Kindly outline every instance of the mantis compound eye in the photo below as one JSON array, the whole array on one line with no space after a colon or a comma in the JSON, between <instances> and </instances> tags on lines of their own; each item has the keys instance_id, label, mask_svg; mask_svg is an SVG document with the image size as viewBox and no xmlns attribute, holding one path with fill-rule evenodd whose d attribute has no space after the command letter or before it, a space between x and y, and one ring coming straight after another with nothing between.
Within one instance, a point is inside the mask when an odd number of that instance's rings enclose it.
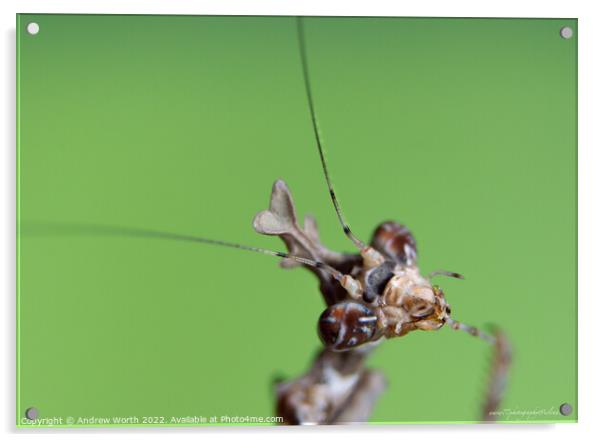
<instances>
[{"instance_id":1,"label":"mantis compound eye","mask_svg":"<svg viewBox=\"0 0 602 442\"><path fill-rule=\"evenodd\" d=\"M326 347L335 350L343 351L353 348L371 341L376 334L377 326L377 317L373 311L368 307L362 304L354 302L343 302L329 307L321 314L318 324L318 333L322 341Z\"/></svg>"}]
</instances>

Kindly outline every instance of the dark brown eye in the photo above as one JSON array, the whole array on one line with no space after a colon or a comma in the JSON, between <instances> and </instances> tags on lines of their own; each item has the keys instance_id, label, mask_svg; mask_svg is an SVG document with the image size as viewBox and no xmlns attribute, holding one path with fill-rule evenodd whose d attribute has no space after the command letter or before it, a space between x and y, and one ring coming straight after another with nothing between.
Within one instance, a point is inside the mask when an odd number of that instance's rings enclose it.
<instances>
[{"instance_id":1,"label":"dark brown eye","mask_svg":"<svg viewBox=\"0 0 602 442\"><path fill-rule=\"evenodd\" d=\"M408 265L416 263L417 256L416 247L416 242L411 233L406 227L392 221L388 221L379 225L373 234L371 245L377 250L393 261Z\"/></svg>"},{"instance_id":2,"label":"dark brown eye","mask_svg":"<svg viewBox=\"0 0 602 442\"><path fill-rule=\"evenodd\" d=\"M319 319L318 326L318 332L321 339L325 346L334 350L345 350L353 348L370 341L375 334L377 325L377 317L372 310L365 305L353 302L345 302L330 306L323 312Z\"/></svg>"}]
</instances>

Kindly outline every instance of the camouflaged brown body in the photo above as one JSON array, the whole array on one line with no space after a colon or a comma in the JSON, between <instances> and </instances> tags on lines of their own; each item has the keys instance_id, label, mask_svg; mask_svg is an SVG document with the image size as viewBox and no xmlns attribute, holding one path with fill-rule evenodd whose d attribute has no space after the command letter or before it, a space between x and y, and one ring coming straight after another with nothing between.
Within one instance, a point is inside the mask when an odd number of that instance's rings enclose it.
<instances>
[{"instance_id":1,"label":"camouflaged brown body","mask_svg":"<svg viewBox=\"0 0 602 442\"><path fill-rule=\"evenodd\" d=\"M314 261L313 265L284 258L281 266L288 268L302 265L318 277L320 290L327 305L318 322L318 333L325 347L314 360L310 369L306 374L276 386L276 414L290 424L303 424L357 422L365 421L386 384L381 372L366 369L364 362L374 347L386 339L401 337L414 330L437 330L447 323L454 329L461 329L492 342L492 338L476 329L450 319L451 312L441 289L431 284L430 277L422 277L417 266L416 242L407 228L391 221L384 222L375 229L370 245L357 254L338 253L326 248L320 241L315 220L307 216L303 227L299 225L290 193L285 183L279 180L274 184L269 209L258 214L253 223L256 231L262 234L279 236L286 244L289 254ZM492 379L488 403L497 405L502 392L500 379L505 376L508 364L497 364L500 368ZM446 271L447 276L459 276ZM339 280L334 272L341 272Z\"/></svg>"}]
</instances>

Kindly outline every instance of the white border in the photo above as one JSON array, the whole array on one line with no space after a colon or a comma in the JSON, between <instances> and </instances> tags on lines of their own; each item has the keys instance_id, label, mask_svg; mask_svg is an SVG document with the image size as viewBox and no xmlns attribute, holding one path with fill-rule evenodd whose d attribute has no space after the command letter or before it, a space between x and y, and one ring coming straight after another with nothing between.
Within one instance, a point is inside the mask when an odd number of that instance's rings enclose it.
<instances>
[{"instance_id":1,"label":"white border","mask_svg":"<svg viewBox=\"0 0 602 442\"><path fill-rule=\"evenodd\" d=\"M42 436L54 440L87 437L102 438L109 437L113 440L134 440L181 437L198 439L203 438L242 437L252 440L313 437L324 440L342 436L351 440L364 440L377 434L385 439L424 438L467 441L472 440L527 440L544 438L551 441L573 438L586 440L591 435L600 433L596 425L600 408L601 347L597 339L602 296L595 280L600 260L601 200L598 189L602 189L599 172L602 144L597 127L601 126L600 114L595 113L601 102L600 83L602 76L600 58L602 25L593 1L545 1L509 0L496 2L455 0L398 2L379 0L362 1L270 0L258 1L246 0L196 1L175 0L39 1L4 1L0 2L2 26L2 81L1 132L3 136L2 163L1 219L3 236L0 272L3 283L3 311L1 349L2 395L0 410L3 431L9 440ZM579 424L492 426L469 426L457 425L433 426L305 428L254 428L236 427L158 429L77 429L32 431L15 429L14 345L15 277L14 251L15 161L15 94L14 90L15 16L16 12L84 13L203 14L258 15L453 16L472 17L559 17L579 19L579 291ZM544 305L541 312L533 311L534 315L546 314Z\"/></svg>"}]
</instances>

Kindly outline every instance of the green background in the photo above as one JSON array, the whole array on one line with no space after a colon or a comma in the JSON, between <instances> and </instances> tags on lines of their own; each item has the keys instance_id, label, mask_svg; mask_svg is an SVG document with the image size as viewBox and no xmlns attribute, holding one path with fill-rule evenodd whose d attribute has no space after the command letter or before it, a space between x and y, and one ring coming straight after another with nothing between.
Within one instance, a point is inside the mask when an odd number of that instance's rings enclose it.
<instances>
[{"instance_id":1,"label":"green background","mask_svg":"<svg viewBox=\"0 0 602 442\"><path fill-rule=\"evenodd\" d=\"M341 204L355 234L366 240L379 222L392 218L407 224L416 235L423 272L441 268L465 273L466 281L440 280L457 319L478 326L495 323L510 335L515 359L503 408L520 411L555 410L565 401L575 406L573 415L505 416L505 420L576 420L576 74L577 38L560 39L561 26L578 27L575 19L308 18L305 24L310 74L327 156ZM281 177L289 184L300 214L315 214L325 243L336 250L353 250L337 223L322 176L308 112L297 45L294 17L19 15L17 20L18 60L18 217L23 222L79 222L146 228L233 241L281 250L280 240L255 234L250 223L255 213L267 207L272 181ZM173 241L88 235L29 235L21 233L18 240L18 416L34 405L43 417L273 415L271 380L275 375L297 376L305 370L319 345L315 322L324 307L314 277L304 270L280 270L276 259L240 251ZM369 363L385 372L390 384L371 417L372 422L462 422L478 420L488 372L489 350L485 343L446 328L435 333L419 332L382 344ZM24 30L31 20L40 24L40 33L31 37Z\"/></svg>"}]
</instances>

